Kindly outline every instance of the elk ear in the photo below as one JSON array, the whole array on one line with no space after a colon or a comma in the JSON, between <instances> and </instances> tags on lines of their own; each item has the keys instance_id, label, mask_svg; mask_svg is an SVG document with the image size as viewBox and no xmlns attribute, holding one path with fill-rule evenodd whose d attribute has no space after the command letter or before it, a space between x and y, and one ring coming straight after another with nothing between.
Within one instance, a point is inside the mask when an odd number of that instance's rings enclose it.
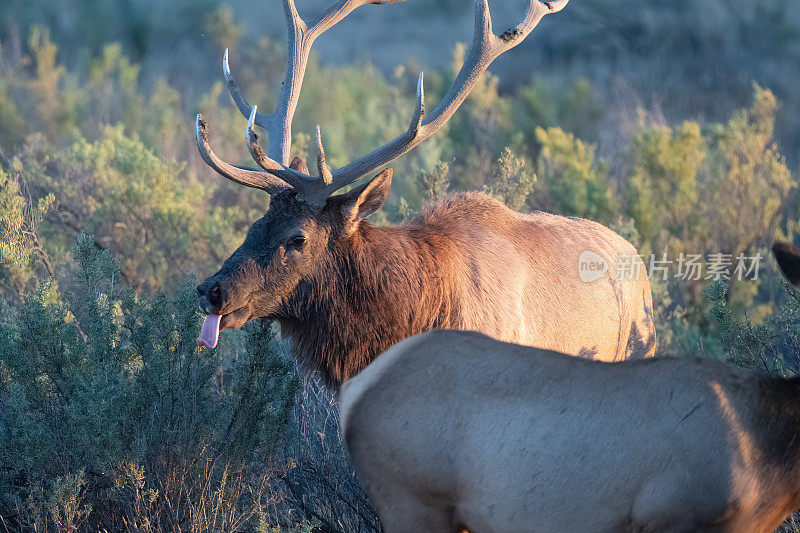
<instances>
[{"instance_id":1,"label":"elk ear","mask_svg":"<svg viewBox=\"0 0 800 533\"><path fill-rule=\"evenodd\" d=\"M790 283L796 286L800 285L800 248L787 243L775 243L772 248L773 253L780 268Z\"/></svg>"},{"instance_id":2,"label":"elk ear","mask_svg":"<svg viewBox=\"0 0 800 533\"><path fill-rule=\"evenodd\" d=\"M390 168L384 170L367 183L348 192L342 195L343 202L341 208L343 217L350 222L355 222L365 218L380 209L384 203L388 195L391 184L392 173L392 169Z\"/></svg>"}]
</instances>

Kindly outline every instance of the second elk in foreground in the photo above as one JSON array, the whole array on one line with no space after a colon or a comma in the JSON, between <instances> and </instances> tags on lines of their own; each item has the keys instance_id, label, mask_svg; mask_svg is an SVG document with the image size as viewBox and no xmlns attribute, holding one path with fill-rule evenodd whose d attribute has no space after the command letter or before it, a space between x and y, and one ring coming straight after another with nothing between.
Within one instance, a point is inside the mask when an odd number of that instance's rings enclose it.
<instances>
[{"instance_id":1,"label":"second elk in foreground","mask_svg":"<svg viewBox=\"0 0 800 533\"><path fill-rule=\"evenodd\" d=\"M226 178L273 195L268 213L252 225L243 243L215 274L198 286L201 310L208 314L198 343L215 346L220 329L237 328L252 318L276 319L294 354L308 370L317 371L328 386L335 389L391 345L406 337L434 328L479 330L496 338L604 360L649 357L654 351L655 331L650 314L651 296L647 276L617 280L614 264L620 256L637 257L633 246L612 231L594 222L545 214L522 215L481 193L459 194L427 208L415 219L403 225L377 228L363 220L383 205L392 180L389 168L368 182L341 195L336 192L413 148L441 128L460 106L484 70L497 56L519 44L546 14L561 10L569 0L546 2L531 0L523 21L499 36L493 33L487 0L476 0L475 34L462 69L440 103L425 116L422 75L417 86L416 105L407 131L384 146L335 171L326 166L321 136L317 127L318 177L310 177L305 163L296 159L289 165L291 124L312 43L319 35L367 0L340 0L310 23L300 18L292 0L284 0L290 42L286 77L274 112L264 116L246 102L230 73L226 51L224 71L229 91L248 122L246 134L249 151L262 170L230 165L218 158L209 147L207 125L197 116L197 144L206 163ZM585 250L610 267L601 278L586 284L578 276L578 259ZM270 137L268 155L259 146L253 125L264 127ZM398 0L377 0L378 5Z\"/></svg>"},{"instance_id":2,"label":"second elk in foreground","mask_svg":"<svg viewBox=\"0 0 800 533\"><path fill-rule=\"evenodd\" d=\"M474 332L433 331L406 340L391 348L341 389L342 432L356 468L387 532L515 531L650 532L735 531L745 533L774 531L800 504L800 379L772 378L709 359L654 359L610 364L565 357L559 353L499 342ZM800 249L777 245L775 255L789 280L800 281Z\"/></svg>"}]
</instances>

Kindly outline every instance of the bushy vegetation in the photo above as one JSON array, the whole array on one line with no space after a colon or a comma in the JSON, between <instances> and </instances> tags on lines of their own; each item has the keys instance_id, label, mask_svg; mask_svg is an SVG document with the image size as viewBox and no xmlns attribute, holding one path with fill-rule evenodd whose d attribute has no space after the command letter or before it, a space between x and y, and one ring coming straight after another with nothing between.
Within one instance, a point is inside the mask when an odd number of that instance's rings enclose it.
<instances>
[{"instance_id":1,"label":"bushy vegetation","mask_svg":"<svg viewBox=\"0 0 800 533\"><path fill-rule=\"evenodd\" d=\"M19 307L4 302L0 324L0 462L0 513L7 529L64 530L237 530L243 523L263 520L273 495L268 482L274 469L270 459L292 410L298 381L293 364L281 355L269 324L252 323L230 348L232 379L220 374L221 354L194 347L199 325L192 278L180 284L173 298L160 293L148 298L138 297L120 281L119 267L107 251L98 251L89 235L81 235L73 252L78 289L62 296L51 282L40 282Z\"/></svg>"},{"instance_id":2,"label":"bushy vegetation","mask_svg":"<svg viewBox=\"0 0 800 533\"><path fill-rule=\"evenodd\" d=\"M712 304L709 315L716 328L716 338L728 361L739 366L754 368L767 373L789 377L797 376L800 372L800 293L785 281L782 285L787 298L779 313L770 316L760 323L755 323L748 319L737 318L730 308L726 300L727 285L722 282L718 282L707 289L707 294Z\"/></svg>"},{"instance_id":3,"label":"bushy vegetation","mask_svg":"<svg viewBox=\"0 0 800 533\"><path fill-rule=\"evenodd\" d=\"M216 77L222 46L230 46L232 66L251 100L264 109L274 102L283 74L283 44L269 37L249 38L234 9L212 2L122 2L113 10L95 0L73 0L70 18L57 3L9 1L0 11L0 531L380 530L339 443L335 402L312 381L302 380L270 324L256 322L226 333L218 351L196 349L194 341L199 325L193 279L215 272L269 202L260 192L234 185L214 175L197 157L193 133L194 114L201 111L210 123L215 151L234 163L253 164L243 144L244 121ZM586 66L583 80L558 70L552 77L512 75L508 84L488 73L444 130L396 162L392 196L374 223L400 222L427 201L457 190L482 189L520 212L538 209L600 221L626 236L646 258L697 254L705 273L712 255L764 257L757 280L681 278L675 268L652 277L660 354L702 354L781 375L798 372L798 293L781 285L767 253L774 238L792 240L798 225L797 176L790 163L796 159L796 123L786 118L798 104L775 65L797 54L797 40L776 2L766 2L703 18L679 8L684 4L630 1L610 11L605 0L587 1L575 6L575 23L562 16L566 35L544 45L548 62ZM309 133L318 122L323 126L329 165L340 166L394 137L408 126L418 71L417 65L323 65L312 58L294 124L293 154L315 156ZM697 63L684 63L665 89L665 110L628 99L623 107L602 75L614 67L626 72L652 57L656 76L678 38L666 30L676 27L697 46L699 57L733 64L733 52L747 51L764 59L748 79L722 83L718 70L700 77ZM457 46L445 67L425 73L428 106L441 97L457 71L465 48ZM433 16L450 16L460 2L426 2ZM754 30L760 22L782 30L762 39ZM587 52L566 38L595 35ZM596 37L600 23L617 29L610 41ZM773 91L753 83L754 79L788 97L784 109Z\"/></svg>"}]
</instances>

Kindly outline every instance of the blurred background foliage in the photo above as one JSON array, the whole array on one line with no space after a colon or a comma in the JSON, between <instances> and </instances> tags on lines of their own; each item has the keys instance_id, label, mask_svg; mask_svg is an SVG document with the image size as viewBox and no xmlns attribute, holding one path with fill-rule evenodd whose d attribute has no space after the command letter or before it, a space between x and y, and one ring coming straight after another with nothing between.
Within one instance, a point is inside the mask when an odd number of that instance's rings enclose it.
<instances>
[{"instance_id":1,"label":"blurred background foliage","mask_svg":"<svg viewBox=\"0 0 800 533\"><path fill-rule=\"evenodd\" d=\"M379 526L337 441L335 403L312 382L302 381L269 325L256 323L227 335L220 351L194 349L198 324L191 279L213 273L268 205L268 197L215 176L200 160L194 144L194 115L201 111L210 123L215 151L233 163L253 164L242 141L245 122L224 90L219 64L223 48L230 47L232 69L251 102L265 109L273 105L284 73L283 19L278 0L70 1L7 0L0 4L0 483L0 530L377 530ZM673 0L582 0L544 21L527 42L499 60L444 129L396 163L391 198L373 223L398 223L425 203L457 190L482 189L519 211L543 210L593 219L622 233L646 258L690 254L764 255L758 280L681 280L673 275L652 277L660 354L702 354L785 375L796 373L799 324L796 293L781 283L767 252L774 239L796 240L800 205L797 194L800 96L793 88L800 63L800 13L779 0ZM424 65L428 108L443 95L460 66L472 26L469 1L412 0L396 5L362 8L321 39L308 70L294 124L293 154L314 157L310 134L321 123L329 165L340 166L388 141L407 127L419 71ZM498 28L517 19L524 2L492 1ZM302 14L315 13L327 0L297 0Z\"/></svg>"}]
</instances>

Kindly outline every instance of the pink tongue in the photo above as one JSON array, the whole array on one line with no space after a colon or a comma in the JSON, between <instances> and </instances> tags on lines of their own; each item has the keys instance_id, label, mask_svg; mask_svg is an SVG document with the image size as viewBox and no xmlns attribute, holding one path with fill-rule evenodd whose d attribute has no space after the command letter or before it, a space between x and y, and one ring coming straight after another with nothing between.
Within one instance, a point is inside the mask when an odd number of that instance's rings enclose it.
<instances>
[{"instance_id":1,"label":"pink tongue","mask_svg":"<svg viewBox=\"0 0 800 533\"><path fill-rule=\"evenodd\" d=\"M197 345L212 348L216 346L219 334L220 315L208 314L205 319L202 326L200 335L197 340Z\"/></svg>"}]
</instances>

